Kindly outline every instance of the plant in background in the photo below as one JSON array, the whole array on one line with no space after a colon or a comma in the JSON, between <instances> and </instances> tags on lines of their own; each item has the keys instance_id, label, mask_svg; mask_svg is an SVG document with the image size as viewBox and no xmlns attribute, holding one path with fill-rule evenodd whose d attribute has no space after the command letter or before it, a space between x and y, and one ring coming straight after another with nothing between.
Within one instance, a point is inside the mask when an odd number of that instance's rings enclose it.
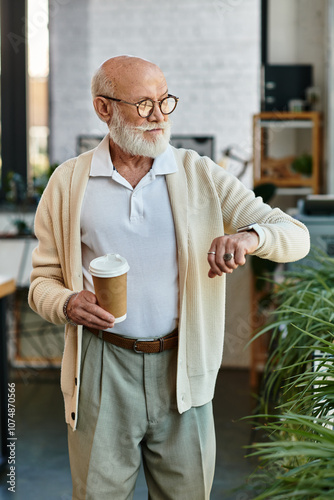
<instances>
[{"instance_id":1,"label":"plant in background","mask_svg":"<svg viewBox=\"0 0 334 500\"><path fill-rule=\"evenodd\" d=\"M39 200L51 176L59 164L55 163L50 165L46 171L32 179L32 187L30 185L27 193L27 187L21 175L12 171L8 172L4 181L4 186L5 198L11 205L27 207L32 201L35 205Z\"/></svg>"},{"instance_id":2,"label":"plant in background","mask_svg":"<svg viewBox=\"0 0 334 500\"><path fill-rule=\"evenodd\" d=\"M303 267L286 273L284 281L278 287L278 298L279 304L271 324L262 329L257 335L272 329L271 350L264 377L265 383L261 401L262 408L260 429L265 429L268 436L268 442L256 443L252 454L260 457L261 468L250 479L252 483L256 478L257 492L253 500L279 500L294 499L302 500L334 498L334 363L334 259L318 251L314 258L314 267ZM276 408L272 411L268 410L272 406Z\"/></svg>"},{"instance_id":3,"label":"plant in background","mask_svg":"<svg viewBox=\"0 0 334 500\"><path fill-rule=\"evenodd\" d=\"M311 154L305 153L294 159L291 165L293 171L297 173L299 173L304 176L311 176L312 174L312 166L313 162Z\"/></svg>"},{"instance_id":4,"label":"plant in background","mask_svg":"<svg viewBox=\"0 0 334 500\"><path fill-rule=\"evenodd\" d=\"M33 229L29 225L24 219L17 218L11 223L15 226L18 235L28 235L33 234Z\"/></svg>"},{"instance_id":5,"label":"plant in background","mask_svg":"<svg viewBox=\"0 0 334 500\"><path fill-rule=\"evenodd\" d=\"M33 182L33 187L34 193L37 198L38 202L51 176L55 170L58 166L58 162L50 165L48 169L45 172L38 176L34 177Z\"/></svg>"},{"instance_id":6,"label":"plant in background","mask_svg":"<svg viewBox=\"0 0 334 500\"><path fill-rule=\"evenodd\" d=\"M4 181L4 185L5 197L6 201L11 203L18 204L22 203L26 198L26 186L24 181L21 175L13 171L9 171L6 176Z\"/></svg>"}]
</instances>

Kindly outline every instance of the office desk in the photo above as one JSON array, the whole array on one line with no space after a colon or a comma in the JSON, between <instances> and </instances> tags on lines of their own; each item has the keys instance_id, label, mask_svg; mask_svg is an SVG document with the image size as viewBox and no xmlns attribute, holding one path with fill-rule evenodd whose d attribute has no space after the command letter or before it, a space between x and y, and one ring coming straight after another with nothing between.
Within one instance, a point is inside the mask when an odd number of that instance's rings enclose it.
<instances>
[{"instance_id":1,"label":"office desk","mask_svg":"<svg viewBox=\"0 0 334 500\"><path fill-rule=\"evenodd\" d=\"M0 452L0 469L6 466L8 455L7 439L8 421L8 369L7 346L6 317L6 308L7 296L15 292L15 282L13 279L0 275L0 443L1 447Z\"/></svg>"}]
</instances>

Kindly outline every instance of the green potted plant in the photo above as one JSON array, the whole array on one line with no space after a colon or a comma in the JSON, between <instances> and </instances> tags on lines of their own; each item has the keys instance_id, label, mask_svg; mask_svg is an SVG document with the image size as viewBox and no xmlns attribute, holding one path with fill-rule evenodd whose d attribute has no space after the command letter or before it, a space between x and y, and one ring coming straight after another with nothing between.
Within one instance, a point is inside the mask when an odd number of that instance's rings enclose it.
<instances>
[{"instance_id":1,"label":"green potted plant","mask_svg":"<svg viewBox=\"0 0 334 500\"><path fill-rule=\"evenodd\" d=\"M312 174L312 168L313 162L312 157L309 153L304 153L294 159L291 165L292 170L295 172L300 174L304 176L310 177Z\"/></svg>"},{"instance_id":2,"label":"green potted plant","mask_svg":"<svg viewBox=\"0 0 334 500\"><path fill-rule=\"evenodd\" d=\"M260 457L260 467L248 481L250 485L256 485L252 498L256 500L280 500L291 499L302 500L334 498L334 365L333 361L334 353L334 259L318 251L314 258L315 267L306 267L286 273L283 283L278 286L278 298L279 306L270 323L257 334L261 335L268 330L272 330L271 343L272 349L266 368L264 379L265 383L260 402L261 407L256 420L258 427L266 432L267 441L254 443L251 455Z\"/></svg>"}]
</instances>

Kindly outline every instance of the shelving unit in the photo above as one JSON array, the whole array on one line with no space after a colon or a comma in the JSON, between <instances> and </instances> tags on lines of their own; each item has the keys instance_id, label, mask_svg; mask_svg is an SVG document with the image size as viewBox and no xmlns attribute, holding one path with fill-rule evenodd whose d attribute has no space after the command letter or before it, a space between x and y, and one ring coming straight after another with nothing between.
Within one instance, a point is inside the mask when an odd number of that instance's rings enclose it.
<instances>
[{"instance_id":1,"label":"shelving unit","mask_svg":"<svg viewBox=\"0 0 334 500\"><path fill-rule=\"evenodd\" d=\"M322 145L321 122L321 115L317 112L262 112L253 116L253 164L254 186L266 183L271 183L277 186L276 195L283 196L293 195L299 197L309 194L319 194L321 190L321 149ZM257 390L259 383L259 378L267 359L267 348L270 332L251 343L250 383L253 390ZM259 305L263 299L263 293L256 290L254 278L252 285L251 293L252 301L252 331L254 332L265 323L266 315ZM312 174L308 176L303 176L292 171L291 164L295 157L302 154L301 146L306 146L305 150L312 156ZM294 132L299 129L309 130L309 136L301 131L301 138ZM284 139L288 139L288 145L284 144ZM278 141L278 146L275 147L274 141ZM285 132L291 130L291 135ZM282 135L279 131L285 131Z\"/></svg>"},{"instance_id":2,"label":"shelving unit","mask_svg":"<svg viewBox=\"0 0 334 500\"><path fill-rule=\"evenodd\" d=\"M318 194L320 191L320 185L321 179L320 172L321 150L321 115L317 112L300 112L296 113L288 112L263 112L253 116L253 159L254 185L265 183L272 183L281 189L291 189L289 193L300 194L295 189L303 189L305 194L305 188L309 188L309 193ZM292 172L290 166L296 155L291 154L280 158L268 156L268 147L273 140L278 132L286 129L309 129L311 134L309 145L312 158L312 173L310 177Z\"/></svg>"}]
</instances>

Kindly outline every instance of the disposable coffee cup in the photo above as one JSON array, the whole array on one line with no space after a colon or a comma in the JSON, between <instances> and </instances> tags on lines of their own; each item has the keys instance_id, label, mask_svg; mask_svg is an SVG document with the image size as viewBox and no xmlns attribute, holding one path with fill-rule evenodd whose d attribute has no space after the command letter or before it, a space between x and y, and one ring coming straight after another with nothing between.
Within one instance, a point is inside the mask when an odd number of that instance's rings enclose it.
<instances>
[{"instance_id":1,"label":"disposable coffee cup","mask_svg":"<svg viewBox=\"0 0 334 500\"><path fill-rule=\"evenodd\" d=\"M127 315L127 273L130 269L127 260L118 254L114 254L110 253L100 257L96 258L90 262L89 270L92 276L98 305L112 314L115 318L115 324L125 320Z\"/></svg>"}]
</instances>

